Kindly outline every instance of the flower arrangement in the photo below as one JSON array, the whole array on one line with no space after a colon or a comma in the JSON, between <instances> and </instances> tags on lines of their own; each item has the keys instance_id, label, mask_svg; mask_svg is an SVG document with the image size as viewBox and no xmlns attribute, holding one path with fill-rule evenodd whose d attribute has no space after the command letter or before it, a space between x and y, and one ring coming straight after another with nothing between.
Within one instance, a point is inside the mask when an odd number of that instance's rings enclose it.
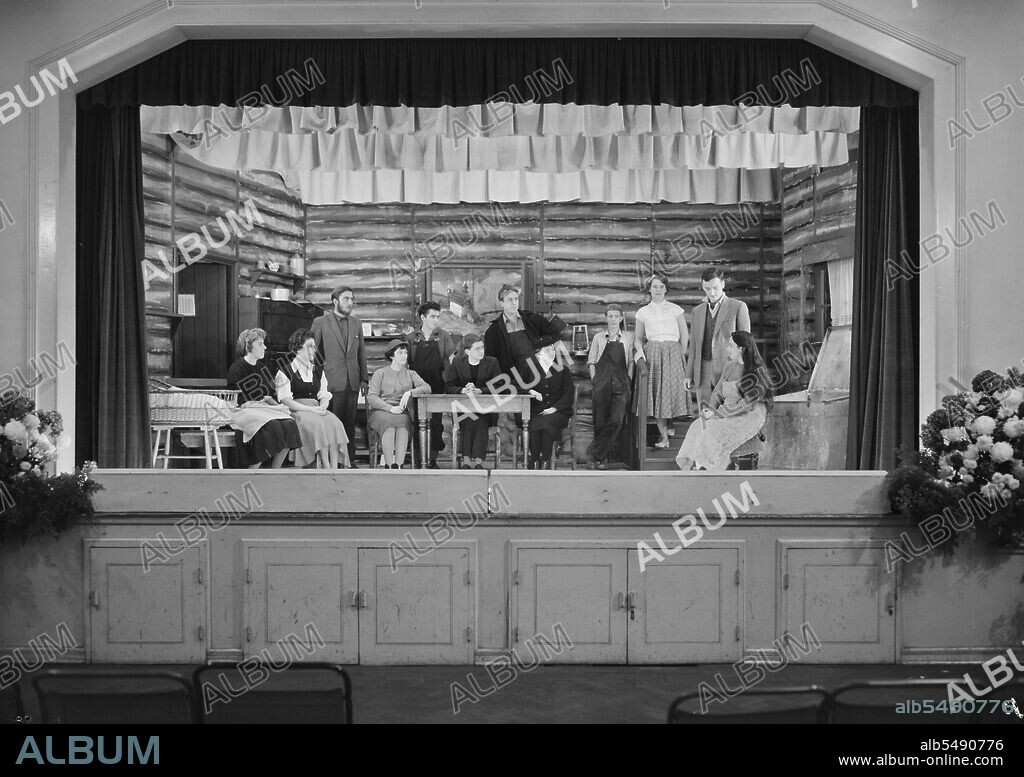
<instances>
[{"instance_id":1,"label":"flower arrangement","mask_svg":"<svg viewBox=\"0 0 1024 777\"><path fill-rule=\"evenodd\" d=\"M941 407L930 414L921 429L921 452L900 452L900 465L888 478L889 495L895 509L919 521L951 509L967 522L970 514L965 508L972 498L995 507L987 520L998 546L1024 546L1024 377L1019 370L1011 368L1005 377L987 369L972 379L971 391L961 391L943 398ZM957 532L941 546L950 552L956 544Z\"/></svg>"},{"instance_id":2,"label":"flower arrangement","mask_svg":"<svg viewBox=\"0 0 1024 777\"><path fill-rule=\"evenodd\" d=\"M91 461L72 473L53 474L52 470L60 450L67 445L61 414L55 411L36 411L34 400L17 392L10 392L0 397L0 542L19 540L23 543L35 537L51 534L55 536L78 521L91 519L94 514L91 496L102 487L87 476L95 466Z\"/></svg>"}]
</instances>

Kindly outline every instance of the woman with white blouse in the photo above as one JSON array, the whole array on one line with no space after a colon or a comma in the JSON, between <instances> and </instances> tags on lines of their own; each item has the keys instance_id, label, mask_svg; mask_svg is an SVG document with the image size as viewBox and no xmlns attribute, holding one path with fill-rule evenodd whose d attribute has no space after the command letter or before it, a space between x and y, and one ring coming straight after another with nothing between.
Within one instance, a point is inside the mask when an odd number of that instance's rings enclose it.
<instances>
[{"instance_id":1,"label":"woman with white blouse","mask_svg":"<svg viewBox=\"0 0 1024 777\"><path fill-rule=\"evenodd\" d=\"M645 358L649 372L647 399L648 416L655 419L661 438L653 447L661 449L669 447L668 423L670 419L690 414L689 392L685 387L684 355L689 344L689 336L683 308L666 300L668 282L665 276L656 274L649 279L646 286L652 301L636 313L635 344L637 359Z\"/></svg>"},{"instance_id":2,"label":"woman with white blouse","mask_svg":"<svg viewBox=\"0 0 1024 777\"><path fill-rule=\"evenodd\" d=\"M300 329L291 335L288 342L289 352L296 354L291 362L280 367L275 376L277 399L291 411L299 429L302 445L295 453L295 466L304 467L316 461L319 469L337 469L340 461L343 467L349 466L348 453L348 436L341 421L327 409L333 394L328 390L327 379L322 368L316 364L317 350L314 334L310 330Z\"/></svg>"}]
</instances>

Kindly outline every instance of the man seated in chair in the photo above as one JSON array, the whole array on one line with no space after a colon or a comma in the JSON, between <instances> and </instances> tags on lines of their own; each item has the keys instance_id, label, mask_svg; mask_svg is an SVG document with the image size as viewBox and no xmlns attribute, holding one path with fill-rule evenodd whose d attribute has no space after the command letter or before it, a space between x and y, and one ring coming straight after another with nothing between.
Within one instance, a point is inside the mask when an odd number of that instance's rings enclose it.
<instances>
[{"instance_id":1,"label":"man seated in chair","mask_svg":"<svg viewBox=\"0 0 1024 777\"><path fill-rule=\"evenodd\" d=\"M569 366L556 361L556 352L560 339L557 335L549 334L538 338L534 343L535 353L514 371L519 383L520 392L529 394L532 398L529 428L530 438L530 469L543 469L550 463L554 443L561 438L562 430L566 428L574 411L573 404L574 393L573 380Z\"/></svg>"}]
</instances>

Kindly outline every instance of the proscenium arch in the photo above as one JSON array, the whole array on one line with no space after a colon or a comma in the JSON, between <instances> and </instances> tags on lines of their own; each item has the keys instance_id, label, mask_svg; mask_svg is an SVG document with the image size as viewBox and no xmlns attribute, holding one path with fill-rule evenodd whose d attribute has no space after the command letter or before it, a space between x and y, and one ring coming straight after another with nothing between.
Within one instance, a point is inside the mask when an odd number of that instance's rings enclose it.
<instances>
[{"instance_id":1,"label":"proscenium arch","mask_svg":"<svg viewBox=\"0 0 1024 777\"><path fill-rule=\"evenodd\" d=\"M583 4L564 2L468 5L432 1L421 6L372 3L321 4L251 3L167 6L164 0L157 0L28 63L26 77L46 68L56 73L58 61L66 57L78 80L75 85L30 112L27 255L33 258L28 275L28 330L25 354L57 353L59 344L76 353L75 158L76 93L191 38L506 37L714 37L801 38L920 91L920 236L932 235L965 214L965 155L962 144L951 150L946 143L946 120L962 114L965 60L956 54L834 0L819 0L802 4L740 2L612 5L602 3L586 4L586 19L579 19ZM952 262L940 262L920 276L921 321L919 405L922 418L938 402L940 387L964 377L965 295L963 285L967 247L956 249ZM73 365L37 389L37 400L41 406L61 407L69 434L75 432L75 369ZM60 469L72 468L74 444L61 454ZM228 16L247 20L242 26L224 19ZM940 310L956 310L956 316L939 316Z\"/></svg>"}]
</instances>

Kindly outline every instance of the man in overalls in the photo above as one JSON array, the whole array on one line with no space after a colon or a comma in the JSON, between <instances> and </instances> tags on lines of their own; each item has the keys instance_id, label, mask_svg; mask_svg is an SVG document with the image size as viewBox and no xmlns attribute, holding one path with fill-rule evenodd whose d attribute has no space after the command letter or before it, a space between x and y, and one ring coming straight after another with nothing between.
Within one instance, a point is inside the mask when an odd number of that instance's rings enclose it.
<instances>
[{"instance_id":1,"label":"man in overalls","mask_svg":"<svg viewBox=\"0 0 1024 777\"><path fill-rule=\"evenodd\" d=\"M409 345L409 367L414 371L430 386L432 393L445 394L444 373L456 352L456 338L445 330L440 328L441 309L439 303L432 301L427 301L418 308L418 315L421 322L421 328L410 333L405 337ZM443 438L443 413L432 413L430 419L431 441L431 450L428 457L421 451L421 456L429 459L428 468L437 469L437 455L445 446Z\"/></svg>"},{"instance_id":2,"label":"man in overalls","mask_svg":"<svg viewBox=\"0 0 1024 777\"><path fill-rule=\"evenodd\" d=\"M598 469L606 469L608 457L622 429L628 411L633 362L631 355L633 347L633 335L623 330L624 314L621 306L613 304L606 309L607 330L595 334L591 344L588 365L593 385L592 404L594 431L594 438L588 450L592 465Z\"/></svg>"}]
</instances>

